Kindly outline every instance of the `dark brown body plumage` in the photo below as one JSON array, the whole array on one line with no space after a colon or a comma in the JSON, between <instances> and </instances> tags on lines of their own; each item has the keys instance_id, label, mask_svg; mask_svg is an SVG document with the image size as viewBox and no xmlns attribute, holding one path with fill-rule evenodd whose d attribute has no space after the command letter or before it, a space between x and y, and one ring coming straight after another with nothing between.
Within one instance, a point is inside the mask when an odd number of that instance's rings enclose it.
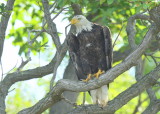
<instances>
[{"instance_id":1,"label":"dark brown body plumage","mask_svg":"<svg viewBox=\"0 0 160 114\"><path fill-rule=\"evenodd\" d=\"M93 29L90 31L83 31L76 36L73 33L69 34L69 36L67 40L69 52L71 59L75 67L77 76L79 80L86 79L88 74L94 74L100 69L106 71L111 68L112 60L112 44L111 39L110 32L109 28L94 24L92 27Z\"/></svg>"}]
</instances>

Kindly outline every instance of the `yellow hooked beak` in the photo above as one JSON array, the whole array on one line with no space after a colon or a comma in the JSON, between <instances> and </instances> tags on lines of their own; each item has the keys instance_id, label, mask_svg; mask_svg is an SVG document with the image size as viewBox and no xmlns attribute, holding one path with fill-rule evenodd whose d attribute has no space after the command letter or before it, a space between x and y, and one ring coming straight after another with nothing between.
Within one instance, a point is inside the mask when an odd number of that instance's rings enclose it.
<instances>
[{"instance_id":1,"label":"yellow hooked beak","mask_svg":"<svg viewBox=\"0 0 160 114\"><path fill-rule=\"evenodd\" d=\"M77 19L73 19L69 22L72 24L75 24L79 22L79 20Z\"/></svg>"}]
</instances>

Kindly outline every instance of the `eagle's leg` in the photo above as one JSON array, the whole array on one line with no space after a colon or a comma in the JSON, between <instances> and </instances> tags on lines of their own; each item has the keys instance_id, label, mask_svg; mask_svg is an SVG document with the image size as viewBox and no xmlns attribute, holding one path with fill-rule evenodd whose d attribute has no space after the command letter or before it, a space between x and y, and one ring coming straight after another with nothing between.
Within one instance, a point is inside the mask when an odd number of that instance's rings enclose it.
<instances>
[{"instance_id":1,"label":"eagle's leg","mask_svg":"<svg viewBox=\"0 0 160 114\"><path fill-rule=\"evenodd\" d=\"M81 80L84 82L88 82L91 78L92 74L88 74L87 78L85 80Z\"/></svg>"},{"instance_id":2,"label":"eagle's leg","mask_svg":"<svg viewBox=\"0 0 160 114\"><path fill-rule=\"evenodd\" d=\"M104 70L103 72L100 68L98 71L98 72L93 75L94 76L97 78L99 78L100 75L106 72Z\"/></svg>"}]
</instances>

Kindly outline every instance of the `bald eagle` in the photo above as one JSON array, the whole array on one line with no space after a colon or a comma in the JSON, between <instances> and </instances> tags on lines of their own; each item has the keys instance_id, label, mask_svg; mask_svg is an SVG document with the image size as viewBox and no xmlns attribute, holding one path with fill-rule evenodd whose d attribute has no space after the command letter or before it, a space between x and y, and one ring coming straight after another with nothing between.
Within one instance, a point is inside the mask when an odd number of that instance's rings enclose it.
<instances>
[{"instance_id":1,"label":"bald eagle","mask_svg":"<svg viewBox=\"0 0 160 114\"><path fill-rule=\"evenodd\" d=\"M72 18L71 23L71 24L75 25L76 29L76 34L71 33L68 38L67 41L70 57L76 70L76 74L77 74L79 80L84 80L82 81L87 82L91 79L95 77L99 78L98 77L109 69L111 68L112 62L112 44L110 31L108 27L104 27L89 21L82 15L77 15ZM93 104L97 104L103 107L107 105L108 99L108 85L106 85L94 90L90 90L89 92L92 98Z\"/></svg>"}]
</instances>

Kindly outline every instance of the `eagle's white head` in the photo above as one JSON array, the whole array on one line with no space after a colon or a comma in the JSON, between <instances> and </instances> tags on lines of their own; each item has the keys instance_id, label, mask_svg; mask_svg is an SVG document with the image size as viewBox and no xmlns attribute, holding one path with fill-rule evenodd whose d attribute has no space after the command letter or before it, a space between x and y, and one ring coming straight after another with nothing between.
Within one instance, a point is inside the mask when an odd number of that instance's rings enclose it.
<instances>
[{"instance_id":1,"label":"eagle's white head","mask_svg":"<svg viewBox=\"0 0 160 114\"><path fill-rule=\"evenodd\" d=\"M76 27L76 33L78 34L82 32L83 30L87 31L91 31L92 29L92 27L93 23L87 20L86 17L85 17L82 15L78 15L74 16L70 22L72 23L70 24L74 24Z\"/></svg>"}]
</instances>

